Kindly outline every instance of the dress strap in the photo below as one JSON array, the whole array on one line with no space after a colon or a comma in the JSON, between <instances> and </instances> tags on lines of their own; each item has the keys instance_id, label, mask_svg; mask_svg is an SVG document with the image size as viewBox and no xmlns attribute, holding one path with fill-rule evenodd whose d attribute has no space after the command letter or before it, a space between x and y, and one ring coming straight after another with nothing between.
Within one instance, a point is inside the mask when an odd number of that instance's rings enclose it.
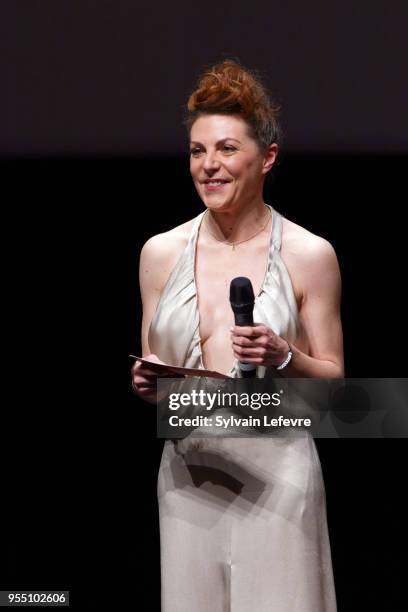
<instances>
[{"instance_id":1,"label":"dress strap","mask_svg":"<svg viewBox=\"0 0 408 612\"><path fill-rule=\"evenodd\" d=\"M190 233L188 242L188 246L196 248L195 247L195 245L198 233L199 228L203 217L206 211L204 211L198 215L194 220Z\"/></svg>"},{"instance_id":2,"label":"dress strap","mask_svg":"<svg viewBox=\"0 0 408 612\"><path fill-rule=\"evenodd\" d=\"M271 206L274 218L273 220L272 235L272 244L274 248L279 252L281 248L282 232L282 226L283 228L282 218L281 214L274 208L273 209Z\"/></svg>"}]
</instances>

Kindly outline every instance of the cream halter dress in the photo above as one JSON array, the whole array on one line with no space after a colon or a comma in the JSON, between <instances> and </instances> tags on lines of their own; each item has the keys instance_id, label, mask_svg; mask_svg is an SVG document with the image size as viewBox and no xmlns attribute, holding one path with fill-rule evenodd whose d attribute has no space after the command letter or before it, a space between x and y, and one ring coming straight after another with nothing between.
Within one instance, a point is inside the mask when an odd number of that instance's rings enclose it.
<instances>
[{"instance_id":1,"label":"cream halter dress","mask_svg":"<svg viewBox=\"0 0 408 612\"><path fill-rule=\"evenodd\" d=\"M269 437L234 438L188 438L178 441L166 440L159 469L158 496L160 521L162 612L337 612L326 512L325 494L320 462L313 438L306 434L299 438ZM164 362L174 365L197 368L203 368L195 274L196 243L204 212L195 218L188 243L167 281L149 329L149 347ZM280 254L283 216L270 206L272 216L268 260L263 284L255 300L254 320L265 324L290 342L295 342L302 327L289 274ZM234 377L241 376L236 360L228 375ZM258 367L257 377L274 374L263 367ZM191 382L196 390L204 379L194 378Z\"/></svg>"}]
</instances>

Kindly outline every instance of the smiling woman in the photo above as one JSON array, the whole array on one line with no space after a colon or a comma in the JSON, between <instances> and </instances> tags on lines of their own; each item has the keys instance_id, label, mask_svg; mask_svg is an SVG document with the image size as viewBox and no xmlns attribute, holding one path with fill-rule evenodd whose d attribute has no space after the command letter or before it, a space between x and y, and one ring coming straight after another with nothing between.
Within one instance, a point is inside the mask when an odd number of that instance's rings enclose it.
<instances>
[{"instance_id":1,"label":"smiling woman","mask_svg":"<svg viewBox=\"0 0 408 612\"><path fill-rule=\"evenodd\" d=\"M265 178L276 161L279 149L278 113L259 79L236 61L227 60L205 71L188 101L187 128L190 144L190 173L206 210L177 228L151 238L142 249L140 261L140 282L143 305L142 338L143 357L166 364L214 370L235 378L243 377L239 363L255 364L257 377L312 377L331 378L343 376L343 352L340 313L340 274L336 256L330 243L285 218L262 198ZM191 435L180 441L166 440L158 480L160 523L162 594L162 612L247 612L254 609L258 612L335 612L336 604L321 466L312 436L306 433L303 437L195 438ZM235 326L228 291L231 280L241 275L250 279L255 293L254 326ZM132 371L134 389L138 395L155 404L157 374L138 361ZM212 384L207 378L194 378L191 383L195 391Z\"/></svg>"},{"instance_id":2,"label":"smiling woman","mask_svg":"<svg viewBox=\"0 0 408 612\"><path fill-rule=\"evenodd\" d=\"M261 187L259 177L265 175L271 168L277 156L278 145L274 142L262 155L258 144L249 133L248 125L243 118L238 115L211 114L198 117L191 128L191 150L190 170L196 188L207 208L215 212L219 211L236 213L241 207L246 206L249 193L258 198Z\"/></svg>"}]
</instances>

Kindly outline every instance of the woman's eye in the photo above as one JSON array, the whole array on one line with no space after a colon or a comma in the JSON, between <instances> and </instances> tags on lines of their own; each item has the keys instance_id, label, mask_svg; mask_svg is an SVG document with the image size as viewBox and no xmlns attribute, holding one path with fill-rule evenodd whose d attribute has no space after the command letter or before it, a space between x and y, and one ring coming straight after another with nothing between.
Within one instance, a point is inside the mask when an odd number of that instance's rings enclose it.
<instances>
[{"instance_id":1,"label":"woman's eye","mask_svg":"<svg viewBox=\"0 0 408 612\"><path fill-rule=\"evenodd\" d=\"M237 148L231 145L224 145L223 147L223 151L230 152L234 152L236 149ZM194 156L196 156L202 153L202 149L198 148L194 148L190 150L190 154Z\"/></svg>"}]
</instances>

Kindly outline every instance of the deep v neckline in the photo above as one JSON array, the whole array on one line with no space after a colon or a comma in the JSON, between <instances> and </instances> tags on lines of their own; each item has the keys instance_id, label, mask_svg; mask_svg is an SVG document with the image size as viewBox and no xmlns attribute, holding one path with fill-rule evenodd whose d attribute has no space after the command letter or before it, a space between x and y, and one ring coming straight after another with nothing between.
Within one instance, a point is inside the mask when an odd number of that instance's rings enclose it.
<instances>
[{"instance_id":1,"label":"deep v neckline","mask_svg":"<svg viewBox=\"0 0 408 612\"><path fill-rule=\"evenodd\" d=\"M193 250L192 267L192 280L194 288L194 303L197 321L196 336L200 353L200 369L206 369L206 368L203 362L202 341L200 333L200 326L201 318L200 316L198 294L196 278L196 268L197 248L199 232L204 218L209 209L203 212L196 227L193 239L192 252ZM270 268L271 248L272 250L274 228L276 220L276 212L271 205L267 204L265 205L270 209L271 217L271 224L268 243L266 267L264 277L259 291L255 296L255 302L259 299L264 290L267 281ZM239 360L234 359L232 367L225 376L229 377L234 371Z\"/></svg>"}]
</instances>

